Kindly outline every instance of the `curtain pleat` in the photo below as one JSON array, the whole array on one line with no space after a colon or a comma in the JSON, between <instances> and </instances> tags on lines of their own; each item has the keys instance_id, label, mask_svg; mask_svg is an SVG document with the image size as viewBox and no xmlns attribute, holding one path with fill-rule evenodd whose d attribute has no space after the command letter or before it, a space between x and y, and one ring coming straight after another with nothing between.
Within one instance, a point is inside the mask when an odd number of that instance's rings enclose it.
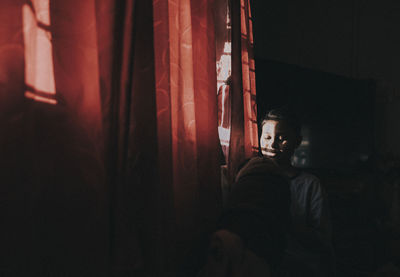
<instances>
[{"instance_id":1,"label":"curtain pleat","mask_svg":"<svg viewBox=\"0 0 400 277\"><path fill-rule=\"evenodd\" d=\"M176 1L154 1L154 32L157 112L159 159L161 187L167 190L163 193L171 196L172 213L165 215L171 221L166 223L169 230L175 234L173 237L181 250L188 246L193 237L212 228L221 207L219 177L219 150L217 128L217 113L214 24L213 19L213 1L207 0L197 1L180 0Z\"/></svg>"},{"instance_id":2,"label":"curtain pleat","mask_svg":"<svg viewBox=\"0 0 400 277\"><path fill-rule=\"evenodd\" d=\"M244 112L245 132L244 136L245 140L245 156L248 157L254 156L258 151L257 117L256 95L255 76L254 46L251 12L250 7L250 0L241 0L241 24L242 28L241 39L242 75L244 104Z\"/></svg>"},{"instance_id":3,"label":"curtain pleat","mask_svg":"<svg viewBox=\"0 0 400 277\"><path fill-rule=\"evenodd\" d=\"M254 46L252 28L252 22L250 10L250 0L231 0L232 22L232 71L231 104L231 136L229 150L228 173L228 179L231 184L239 168L243 163L247 159L257 155L258 151L257 111L256 105L255 66L253 50Z\"/></svg>"},{"instance_id":4,"label":"curtain pleat","mask_svg":"<svg viewBox=\"0 0 400 277\"><path fill-rule=\"evenodd\" d=\"M42 26L51 33L46 42L52 45L52 65L54 70L55 90L50 101L40 102L36 97L24 98L26 84L24 78L24 48L31 44L23 41L22 7L29 1L11 1L1 2L1 7L14 14L16 20L7 19L10 23L0 25L0 59L4 60L11 52L16 61L7 60L0 70L14 70L18 74L6 75L0 72L1 98L12 106L1 112L8 116L0 119L0 123L8 132L0 139L2 153L14 157L9 159L2 155L0 159L8 174L1 199L10 215L20 215L23 221L17 224L16 238L5 244L5 249L12 250L14 244L28 253L11 252L10 257L0 260L0 268L26 276L172 276L196 238L213 229L221 207L216 86L214 4L212 0L156 0L152 1L114 0L50 0L50 26ZM16 220L6 219L8 234L13 230L11 226ZM43 72L35 72L39 78L47 78ZM19 131L12 131L13 127L20 127Z\"/></svg>"}]
</instances>

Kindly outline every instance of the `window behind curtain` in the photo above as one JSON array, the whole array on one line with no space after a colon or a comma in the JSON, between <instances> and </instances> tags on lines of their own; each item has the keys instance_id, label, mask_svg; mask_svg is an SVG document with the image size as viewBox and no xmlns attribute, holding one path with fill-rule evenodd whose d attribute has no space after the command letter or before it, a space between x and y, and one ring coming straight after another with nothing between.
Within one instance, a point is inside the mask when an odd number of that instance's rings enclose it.
<instances>
[{"instance_id":1,"label":"window behind curtain","mask_svg":"<svg viewBox=\"0 0 400 277\"><path fill-rule=\"evenodd\" d=\"M30 0L25 3L22 8L23 20L23 32L25 52L25 81L26 87L25 96L36 101L44 102L50 104L56 104L55 93L54 67L53 66L52 45L50 14L49 0Z\"/></svg>"},{"instance_id":2,"label":"window behind curtain","mask_svg":"<svg viewBox=\"0 0 400 277\"><path fill-rule=\"evenodd\" d=\"M231 23L228 2L227 0L218 1L218 11L216 23L216 36L217 80L218 113L218 130L220 142L226 161L228 160L231 128L231 102L230 97L231 59Z\"/></svg>"}]
</instances>

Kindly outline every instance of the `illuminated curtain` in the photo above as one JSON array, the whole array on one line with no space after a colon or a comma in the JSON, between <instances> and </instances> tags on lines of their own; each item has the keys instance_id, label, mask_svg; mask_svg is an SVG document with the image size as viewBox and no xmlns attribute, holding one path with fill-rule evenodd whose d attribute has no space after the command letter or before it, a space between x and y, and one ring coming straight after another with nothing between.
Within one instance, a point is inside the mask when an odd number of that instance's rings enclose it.
<instances>
[{"instance_id":1,"label":"illuminated curtain","mask_svg":"<svg viewBox=\"0 0 400 277\"><path fill-rule=\"evenodd\" d=\"M232 0L231 4L232 16L232 76L231 99L231 135L229 151L228 174L228 180L232 182L237 171L241 164L247 159L258 154L257 116L256 99L255 74L255 66L253 50L254 46L251 11L250 8L250 0Z\"/></svg>"},{"instance_id":2,"label":"illuminated curtain","mask_svg":"<svg viewBox=\"0 0 400 277\"><path fill-rule=\"evenodd\" d=\"M113 48L100 47L100 64L103 101L103 111L107 111L104 127L108 134L110 182L116 182L116 187L112 188L112 240L114 271L120 274L146 272L161 276L173 272L186 251L191 247L194 238L210 230L214 225L220 209L219 145L217 127L215 48L212 0L180 0L176 1L129 1L119 2L116 15L112 13L112 6L99 1L98 30L102 45L114 35L117 41ZM119 16L114 33L105 19ZM112 66L114 79L108 78ZM113 62L109 56L111 52L113 56Z\"/></svg>"},{"instance_id":3,"label":"illuminated curtain","mask_svg":"<svg viewBox=\"0 0 400 277\"><path fill-rule=\"evenodd\" d=\"M31 47L25 47L25 80L26 88L25 97L51 104L56 104L57 102L54 96L55 92L55 86L53 60L52 54L51 31L49 0L33 0L24 4L22 12L23 20L23 32L25 45L29 45Z\"/></svg>"},{"instance_id":4,"label":"illuminated curtain","mask_svg":"<svg viewBox=\"0 0 400 277\"><path fill-rule=\"evenodd\" d=\"M1 111L0 124L2 132L0 141L1 217L3 226L1 236L1 249L0 276L104 276L108 270L108 221L106 172L104 164L104 148L99 75L95 1L0 0L0 85Z\"/></svg>"},{"instance_id":5,"label":"illuminated curtain","mask_svg":"<svg viewBox=\"0 0 400 277\"><path fill-rule=\"evenodd\" d=\"M220 204L219 145L217 127L216 69L213 0L193 0L159 1L154 0L154 31L157 114L158 146L159 152L160 186L166 190L166 195L172 199L173 213L167 214L167 218L175 218L179 244L187 244L193 237L211 226L218 214Z\"/></svg>"},{"instance_id":6,"label":"illuminated curtain","mask_svg":"<svg viewBox=\"0 0 400 277\"><path fill-rule=\"evenodd\" d=\"M107 135L109 180L112 187L111 214L111 241L113 270L117 275L146 273L162 276L174 271L195 238L210 230L214 225L220 209L219 143L217 129L215 50L212 0L142 1L127 0L118 2L115 14L111 0L107 3L97 1L101 92L103 103L104 130ZM110 19L117 17L115 28L110 28ZM116 43L110 43L114 37Z\"/></svg>"},{"instance_id":7,"label":"illuminated curtain","mask_svg":"<svg viewBox=\"0 0 400 277\"><path fill-rule=\"evenodd\" d=\"M161 276L174 270L195 237L212 228L219 213L221 199L220 192L218 124L217 110L213 0L160 0L148 1L120 0L49 0L7 0L1 1L0 60L7 60L6 65L0 64L1 97L4 117L0 118L1 126L8 125L7 132L0 138L1 150L0 162L12 183L2 186L1 203L9 202L14 211L9 215L21 214L22 222L15 223L11 216L4 224L7 232L3 237L10 238L1 251L8 251L7 270L18 276L108 276L145 275ZM15 69L16 74L4 74L8 69ZM14 54L9 60L10 51Z\"/></svg>"}]
</instances>

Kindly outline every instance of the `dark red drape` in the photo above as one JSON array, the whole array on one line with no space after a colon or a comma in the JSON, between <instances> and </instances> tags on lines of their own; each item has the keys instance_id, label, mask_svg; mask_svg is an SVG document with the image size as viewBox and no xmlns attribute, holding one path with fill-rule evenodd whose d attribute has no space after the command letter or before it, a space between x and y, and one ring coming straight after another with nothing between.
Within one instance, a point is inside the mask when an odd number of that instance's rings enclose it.
<instances>
[{"instance_id":1,"label":"dark red drape","mask_svg":"<svg viewBox=\"0 0 400 277\"><path fill-rule=\"evenodd\" d=\"M210 228L218 214L220 205L219 164L219 149L217 129L217 121L215 51L213 1L207 0L198 1L180 0L175 2L161 1L154 1L154 32L157 114L159 161L161 188L168 189L165 196L172 200L173 212L167 214L166 219L174 222L173 230L177 235L175 239L178 245L188 245L192 238Z\"/></svg>"},{"instance_id":2,"label":"dark red drape","mask_svg":"<svg viewBox=\"0 0 400 277\"><path fill-rule=\"evenodd\" d=\"M212 0L147 1L77 0L49 0L50 24L37 23L51 47L51 60L46 62L54 71L55 92L39 91L25 69L39 60L27 59L25 51L32 44L24 36L22 9L27 5L35 9L40 1L1 1L0 49L1 119L2 134L0 139L2 172L1 200L4 223L0 264L0 270L22 275L119 276L128 274L161 276L173 272L194 237L212 228L219 211L220 203L219 150L217 128L214 24ZM35 80L46 83L50 75L35 71Z\"/></svg>"},{"instance_id":3,"label":"dark red drape","mask_svg":"<svg viewBox=\"0 0 400 277\"><path fill-rule=\"evenodd\" d=\"M98 77L98 58L95 22L94 1L86 1L78 5L78 1L50 1L47 9L50 15L50 22L37 21L36 26L41 29L52 45L52 50L45 55L52 58L47 63L52 65L56 86L55 97L58 103L54 105L49 102L38 102L24 96L27 91L33 92L37 83L45 83L50 74L37 71L33 83L26 68L32 68L33 59L27 59L26 50L32 43L23 32L32 31L24 25L27 21L23 11L28 10L32 15L42 8L36 5L38 1L1 1L0 65L2 74L1 89L1 102L4 107L0 121L2 131L0 143L2 223L1 248L1 274L8 276L81 275L107 276L108 270L108 225L107 221L108 202L106 192L102 123ZM44 60L37 58L36 65ZM38 95L47 93L35 91Z\"/></svg>"},{"instance_id":4,"label":"dark red drape","mask_svg":"<svg viewBox=\"0 0 400 277\"><path fill-rule=\"evenodd\" d=\"M236 173L240 165L247 159L258 154L257 114L255 78L255 64L253 51L254 47L251 12L249 0L231 0L232 20L232 76L231 99L231 136L229 150L228 173L230 182L233 182Z\"/></svg>"}]
</instances>

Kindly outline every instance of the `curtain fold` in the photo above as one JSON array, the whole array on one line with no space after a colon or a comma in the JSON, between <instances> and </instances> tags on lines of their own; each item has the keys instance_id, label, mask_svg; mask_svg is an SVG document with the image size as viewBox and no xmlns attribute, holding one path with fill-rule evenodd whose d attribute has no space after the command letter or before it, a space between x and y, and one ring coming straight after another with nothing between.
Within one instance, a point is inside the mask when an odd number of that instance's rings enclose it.
<instances>
[{"instance_id":1,"label":"curtain fold","mask_svg":"<svg viewBox=\"0 0 400 277\"><path fill-rule=\"evenodd\" d=\"M0 28L0 59L8 61L0 67L1 98L11 107L1 111L5 116L0 121L8 132L0 139L2 155L0 161L7 176L1 203L5 203L10 215L20 215L24 222L17 224L16 238L4 245L11 250L14 243L28 252L22 253L12 252L11 256L4 260L8 271L22 275L119 276L164 276L173 275L196 236L200 236L213 228L221 207L217 105L216 89L214 0L169 0L137 1L89 0L49 0L49 24L37 24L47 36L42 37L51 48L52 60L48 61L48 68L53 67L55 88L50 97L30 83L30 94L26 98L27 81L25 69L28 58L24 57L24 51L32 45L24 40L23 5L35 5L41 1L8 1L1 1L1 7L16 17ZM12 233L14 220L7 219L7 232ZM45 81L48 75L35 70L36 77ZM6 59L11 50L16 61ZM16 74L3 74L8 70L15 70Z\"/></svg>"},{"instance_id":2,"label":"curtain fold","mask_svg":"<svg viewBox=\"0 0 400 277\"><path fill-rule=\"evenodd\" d=\"M14 170L23 176L23 180L19 180L13 185L19 210L25 210L21 219L24 226L23 235L15 237L15 240L26 242L10 258L11 262L4 267L10 276L78 275L89 275L106 276L108 269L107 199L106 190L101 110L101 101L99 93L99 72L95 18L95 1L47 1L44 6L42 1L14 1L15 9L11 10L6 7L5 11L13 13L19 20L19 28L12 37L23 38L21 47L25 50L24 65L18 75L24 75L19 86L10 87L2 92L6 95L16 94L22 96L14 107L18 111L22 124L18 125L14 122L12 127L21 129L20 140L10 156L19 157ZM43 72L40 65L42 61L51 66L54 73L55 91L51 91L51 101L44 101L49 91L42 91L41 85L51 77L49 72ZM50 53L44 53L40 47L33 47L39 38L52 45ZM14 232L21 233L21 223L9 226L15 230L6 237L12 237ZM49 14L49 20L45 21L38 14ZM15 22L11 21L5 24L13 29ZM35 97L28 97L27 90L35 94ZM35 79L29 78L34 67ZM15 211L10 211L10 218L16 215ZM20 265L17 269L12 266L14 262ZM35 38L34 33L46 35ZM3 179L6 188L9 180ZM2 155L0 159L6 160L7 156ZM8 117L3 117L1 121L6 121ZM0 147L8 147L6 143ZM3 134L6 138L10 134ZM46 57L52 57L49 61Z\"/></svg>"},{"instance_id":3,"label":"curtain fold","mask_svg":"<svg viewBox=\"0 0 400 277\"><path fill-rule=\"evenodd\" d=\"M213 1L207 0L197 1L180 0L176 1L154 1L154 32L157 115L158 141L160 177L160 187L170 191L163 192L170 197L173 212L165 216L166 220L174 222L173 226L169 225L170 231L175 233L174 238L179 250L183 250L194 237L212 228L221 206L219 178L219 146L217 128L217 121L215 49Z\"/></svg>"},{"instance_id":4,"label":"curtain fold","mask_svg":"<svg viewBox=\"0 0 400 277\"><path fill-rule=\"evenodd\" d=\"M151 7L142 2L128 0L126 1L97 1L98 21L98 46L100 50L99 60L101 65L100 83L102 84L102 100L104 128L104 138L107 146L106 161L108 180L110 204L110 245L111 271L113 275L118 276L126 274L139 274L149 267L145 262L153 248L151 243L153 235L155 215L153 211L151 195L154 188L155 180L153 176L157 176L154 170L155 153L154 142L153 113L154 99L152 95L154 91L154 81L152 68ZM136 25L144 26L136 31ZM147 248L140 243L148 243Z\"/></svg>"},{"instance_id":5,"label":"curtain fold","mask_svg":"<svg viewBox=\"0 0 400 277\"><path fill-rule=\"evenodd\" d=\"M255 73L254 47L253 30L253 24L250 6L250 0L241 0L240 4L241 6L241 46L242 68L242 76L244 104L245 138L245 156L248 157L254 156L258 151L258 141L257 118L256 90Z\"/></svg>"},{"instance_id":6,"label":"curtain fold","mask_svg":"<svg viewBox=\"0 0 400 277\"><path fill-rule=\"evenodd\" d=\"M258 151L257 109L256 102L255 71L255 65L253 52L254 47L251 12L250 7L250 0L232 0L230 4L232 16L232 76L231 99L231 134L229 150L228 173L228 181L232 183L237 172L242 163L247 159L257 155Z\"/></svg>"}]
</instances>

